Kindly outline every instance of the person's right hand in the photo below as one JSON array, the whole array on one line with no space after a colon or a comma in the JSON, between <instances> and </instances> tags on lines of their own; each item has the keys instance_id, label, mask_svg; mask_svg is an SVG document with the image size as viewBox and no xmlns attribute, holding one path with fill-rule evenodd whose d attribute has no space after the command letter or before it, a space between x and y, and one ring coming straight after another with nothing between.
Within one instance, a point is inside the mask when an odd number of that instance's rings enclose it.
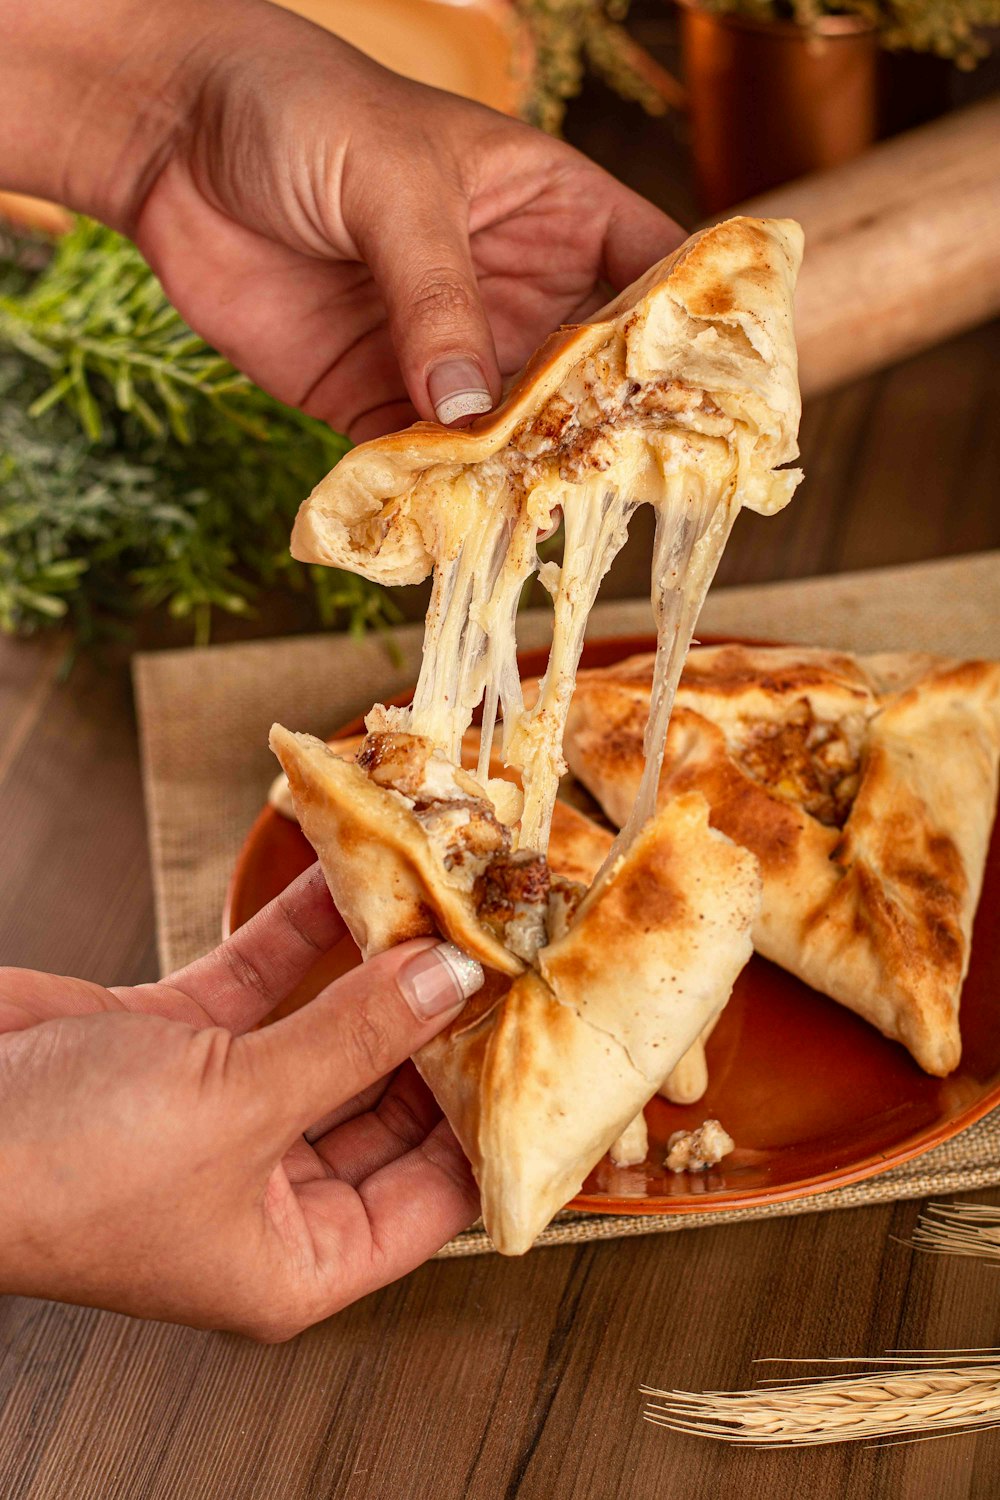
<instances>
[{"instance_id":1,"label":"person's right hand","mask_svg":"<svg viewBox=\"0 0 1000 1500\"><path fill-rule=\"evenodd\" d=\"M7 186L64 201L132 235L160 277L170 299L193 328L268 391L360 439L407 424L415 415L447 421L494 405L502 386L557 324L582 320L682 241L683 231L671 219L564 143L469 101L399 78L319 27L261 0L54 0L11 0L0 64L0 176Z\"/></svg>"},{"instance_id":2,"label":"person's right hand","mask_svg":"<svg viewBox=\"0 0 1000 1500\"><path fill-rule=\"evenodd\" d=\"M95 1305L142 1316L239 1331L269 1341L283 1339L414 1268L478 1215L478 1195L466 1159L412 1064L398 1065L452 1020L483 979L479 965L430 938L407 943L332 983L304 1009L261 1030L251 1031L345 932L317 866L212 954L157 984L117 989L28 970L0 969L0 1290Z\"/></svg>"},{"instance_id":3,"label":"person's right hand","mask_svg":"<svg viewBox=\"0 0 1000 1500\"><path fill-rule=\"evenodd\" d=\"M502 379L519 370L543 338L560 323L581 321L681 242L684 233L671 219L561 141L461 98L405 80L296 17L238 0L225 1L196 58L204 73L190 112L129 228L187 322L270 392L360 439L406 425L416 416L445 420L488 410L500 396Z\"/></svg>"}]
</instances>

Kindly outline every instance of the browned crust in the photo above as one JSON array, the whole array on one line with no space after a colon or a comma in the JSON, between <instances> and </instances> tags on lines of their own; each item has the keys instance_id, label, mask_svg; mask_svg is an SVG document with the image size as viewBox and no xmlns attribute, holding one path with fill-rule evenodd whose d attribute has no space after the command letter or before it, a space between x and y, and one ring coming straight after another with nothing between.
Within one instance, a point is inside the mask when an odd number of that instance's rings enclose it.
<instances>
[{"instance_id":1,"label":"browned crust","mask_svg":"<svg viewBox=\"0 0 1000 1500\"><path fill-rule=\"evenodd\" d=\"M764 884L763 906L754 934L758 949L904 1043L926 1071L944 1076L960 1058L959 1004L995 803L1000 742L1000 663L958 662L905 653L877 657L735 646L691 651L670 730L660 797L698 790L709 800L712 825L758 856ZM818 693L849 706L856 693L871 699L860 785L841 835L750 775L730 748L725 731L743 698L755 713L771 698L777 712L798 696ZM581 674L567 732L567 757L573 770L616 821L621 821L641 776L643 730L652 658L634 658L612 668ZM903 684L898 690L880 691L881 683Z\"/></svg>"},{"instance_id":2,"label":"browned crust","mask_svg":"<svg viewBox=\"0 0 1000 1500\"><path fill-rule=\"evenodd\" d=\"M737 347L699 385L756 403L754 420L768 467L794 459L798 409L794 348L790 333L789 289L798 261L798 227L787 222L736 218L694 236L587 322L561 328L543 341L497 407L460 430L427 421L360 445L346 455L301 507L292 534L292 554L302 560L348 567L390 583L417 582L429 572L433 561L424 532L436 504L421 494L419 507L410 513L410 495L417 475L440 466L444 491L453 482L450 475L497 455L524 421L540 414L574 366L607 342L616 325L621 328L634 308L637 320L662 294L686 317L724 319L725 339ZM682 368L670 377L684 379Z\"/></svg>"}]
</instances>

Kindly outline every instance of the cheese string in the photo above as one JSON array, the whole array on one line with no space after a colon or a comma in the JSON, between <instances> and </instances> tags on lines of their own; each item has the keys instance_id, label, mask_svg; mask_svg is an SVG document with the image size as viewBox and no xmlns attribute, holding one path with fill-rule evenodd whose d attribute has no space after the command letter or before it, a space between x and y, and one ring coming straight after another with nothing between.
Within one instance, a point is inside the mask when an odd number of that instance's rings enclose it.
<instances>
[{"instance_id":1,"label":"cheese string","mask_svg":"<svg viewBox=\"0 0 1000 1500\"><path fill-rule=\"evenodd\" d=\"M496 724L499 701L499 684L495 676L488 681L485 692L480 744L476 774L477 781L484 787L490 776L490 766L493 740Z\"/></svg>"},{"instance_id":2,"label":"cheese string","mask_svg":"<svg viewBox=\"0 0 1000 1500\"><path fill-rule=\"evenodd\" d=\"M498 619L512 634L512 611L524 583L537 565L537 549L523 545L524 518L514 514L507 494L482 517L482 524L460 539L455 555L436 565L426 623L422 664L408 721L411 732L427 737L458 765L463 736L488 685L502 675L504 629L497 629ZM502 657L498 673L495 657Z\"/></svg>"},{"instance_id":3,"label":"cheese string","mask_svg":"<svg viewBox=\"0 0 1000 1500\"><path fill-rule=\"evenodd\" d=\"M517 726L512 741L513 760L523 769L525 798L518 846L543 853L547 847L559 780L566 766L561 753L564 731L588 619L603 578L626 540L629 521L638 504L599 476L582 487L577 502L564 507L564 557L555 594L552 642L548 664L534 704Z\"/></svg>"},{"instance_id":4,"label":"cheese string","mask_svg":"<svg viewBox=\"0 0 1000 1500\"><path fill-rule=\"evenodd\" d=\"M498 712L502 713L505 737L508 727L519 722L525 710L517 656L516 619L524 583L538 567L537 541L524 536L520 541L525 550L521 563L495 603L488 643L489 658L485 689L480 748L477 769L477 778L484 787L490 776L492 750Z\"/></svg>"},{"instance_id":5,"label":"cheese string","mask_svg":"<svg viewBox=\"0 0 1000 1500\"><path fill-rule=\"evenodd\" d=\"M644 734L644 765L641 781L631 809L590 889L597 890L655 812L669 725L679 681L702 606L742 502L742 449L738 449L736 473L724 498L707 489L699 477L687 473L676 477L688 491L682 498L669 494L657 508L651 594L657 637L649 711Z\"/></svg>"}]
</instances>

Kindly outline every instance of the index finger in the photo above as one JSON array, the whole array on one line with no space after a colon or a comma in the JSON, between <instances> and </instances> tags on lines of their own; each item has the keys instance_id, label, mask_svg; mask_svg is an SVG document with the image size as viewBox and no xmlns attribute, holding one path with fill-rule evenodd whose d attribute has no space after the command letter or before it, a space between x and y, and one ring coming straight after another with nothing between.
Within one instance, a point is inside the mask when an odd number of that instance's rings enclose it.
<instances>
[{"instance_id":1,"label":"index finger","mask_svg":"<svg viewBox=\"0 0 1000 1500\"><path fill-rule=\"evenodd\" d=\"M603 247L603 275L616 292L623 290L647 271L649 267L675 250L686 239L686 231L652 203L620 184L616 184L618 192L610 206Z\"/></svg>"},{"instance_id":2,"label":"index finger","mask_svg":"<svg viewBox=\"0 0 1000 1500\"><path fill-rule=\"evenodd\" d=\"M214 951L161 981L186 995L207 1013L212 1022L238 1034L246 1032L269 1014L306 975L316 962L346 935L346 925L334 905L318 863L305 872Z\"/></svg>"}]
</instances>

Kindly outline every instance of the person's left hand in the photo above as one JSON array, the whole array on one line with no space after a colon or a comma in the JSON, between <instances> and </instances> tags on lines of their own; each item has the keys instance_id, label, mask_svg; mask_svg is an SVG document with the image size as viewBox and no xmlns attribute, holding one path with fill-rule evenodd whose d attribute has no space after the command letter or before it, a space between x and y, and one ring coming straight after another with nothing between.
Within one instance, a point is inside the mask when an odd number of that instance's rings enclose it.
<instances>
[{"instance_id":1,"label":"person's left hand","mask_svg":"<svg viewBox=\"0 0 1000 1500\"><path fill-rule=\"evenodd\" d=\"M478 1195L467 1163L433 1099L406 1058L451 1020L483 977L478 965L431 939L414 940L349 972L294 1015L253 1031L345 931L316 866L214 953L157 984L108 990L89 982L25 970L0 969L0 1161L0 1291L53 1297L153 1317L242 1332L268 1341L283 1339L417 1266L478 1215Z\"/></svg>"}]
</instances>

